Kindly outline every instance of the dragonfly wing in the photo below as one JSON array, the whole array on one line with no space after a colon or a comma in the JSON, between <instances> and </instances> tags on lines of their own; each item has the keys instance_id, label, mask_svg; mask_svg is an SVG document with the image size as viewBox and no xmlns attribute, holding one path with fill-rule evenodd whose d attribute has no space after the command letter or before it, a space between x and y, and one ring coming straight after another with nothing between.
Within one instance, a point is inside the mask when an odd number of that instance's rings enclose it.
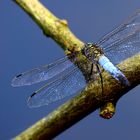
<instances>
[{"instance_id":1,"label":"dragonfly wing","mask_svg":"<svg viewBox=\"0 0 140 140\"><path fill-rule=\"evenodd\" d=\"M47 105L51 103L61 99L65 97L81 91L82 90L83 90L86 85L86 81L81 71L77 68L70 73L64 77L60 77L59 79L52 83L48 85L47 83L44 87L43 87L38 90L29 97L28 102L29 107L39 107L45 105Z\"/></svg>"},{"instance_id":2,"label":"dragonfly wing","mask_svg":"<svg viewBox=\"0 0 140 140\"><path fill-rule=\"evenodd\" d=\"M115 64L117 64L126 59L138 53L140 53L140 18L140 10L139 10L131 17L125 22L117 28L115 29L111 32L102 38L97 44L99 46L103 49L106 56Z\"/></svg>"},{"instance_id":3,"label":"dragonfly wing","mask_svg":"<svg viewBox=\"0 0 140 140\"><path fill-rule=\"evenodd\" d=\"M41 82L42 81L47 80L47 82L54 81L52 80L57 79L58 75L59 76L65 75L69 69L74 69L75 67L73 63L67 58L69 57L66 57L62 58L51 64L39 67L33 69L20 74L13 78L12 83L11 83L13 87L18 86L30 85Z\"/></svg>"}]
</instances>

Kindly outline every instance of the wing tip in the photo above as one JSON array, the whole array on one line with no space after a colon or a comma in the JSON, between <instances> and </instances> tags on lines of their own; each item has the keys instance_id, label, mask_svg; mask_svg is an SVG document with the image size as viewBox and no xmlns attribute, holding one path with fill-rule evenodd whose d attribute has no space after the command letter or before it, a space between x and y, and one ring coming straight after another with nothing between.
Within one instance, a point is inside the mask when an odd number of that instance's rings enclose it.
<instances>
[{"instance_id":1,"label":"wing tip","mask_svg":"<svg viewBox=\"0 0 140 140\"><path fill-rule=\"evenodd\" d=\"M19 80L21 79L17 79L22 75L18 75L16 76L12 79L11 84L12 87L16 87L23 86L23 83Z\"/></svg>"},{"instance_id":2,"label":"wing tip","mask_svg":"<svg viewBox=\"0 0 140 140\"><path fill-rule=\"evenodd\" d=\"M18 74L17 76L14 77L18 78L22 76L24 74L20 73L22 74Z\"/></svg>"},{"instance_id":3,"label":"wing tip","mask_svg":"<svg viewBox=\"0 0 140 140\"><path fill-rule=\"evenodd\" d=\"M41 106L40 104L35 104L33 100L32 101L33 97L38 93L34 92L28 97L27 102L27 104L29 108L37 108Z\"/></svg>"},{"instance_id":4,"label":"wing tip","mask_svg":"<svg viewBox=\"0 0 140 140\"><path fill-rule=\"evenodd\" d=\"M34 84L31 80L30 83L26 77L23 77L23 73L20 74L14 77L11 81L11 86L13 87L17 87L30 85Z\"/></svg>"},{"instance_id":5,"label":"wing tip","mask_svg":"<svg viewBox=\"0 0 140 140\"><path fill-rule=\"evenodd\" d=\"M19 78L24 74L21 73L17 75L13 78L11 82L11 86L15 87L22 86L19 82L18 79L19 81L18 77Z\"/></svg>"},{"instance_id":6,"label":"wing tip","mask_svg":"<svg viewBox=\"0 0 140 140\"><path fill-rule=\"evenodd\" d=\"M17 82L17 77L14 77L11 82L11 86L14 87L15 87L19 86Z\"/></svg>"},{"instance_id":7,"label":"wing tip","mask_svg":"<svg viewBox=\"0 0 140 140\"><path fill-rule=\"evenodd\" d=\"M34 93L32 95L27 98L27 104L29 108L34 108L34 106L32 104L31 99Z\"/></svg>"}]
</instances>

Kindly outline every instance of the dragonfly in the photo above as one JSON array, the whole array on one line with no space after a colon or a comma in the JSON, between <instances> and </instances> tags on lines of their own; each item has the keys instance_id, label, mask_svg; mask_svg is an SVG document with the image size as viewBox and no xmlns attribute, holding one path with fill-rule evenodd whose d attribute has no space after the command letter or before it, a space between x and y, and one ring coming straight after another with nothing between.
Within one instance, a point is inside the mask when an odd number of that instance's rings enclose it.
<instances>
[{"instance_id":1,"label":"dragonfly","mask_svg":"<svg viewBox=\"0 0 140 140\"><path fill-rule=\"evenodd\" d=\"M28 99L28 103L29 107L38 107L49 104L64 98L73 94L81 92L85 88L89 81L93 81L96 80L96 74L93 68L95 65L97 69L99 69L98 64L113 77L122 84L127 86L131 85L126 77L116 65L122 61L136 54L140 53L140 9L134 15L130 17L123 23L112 31L106 35L95 44L89 43L85 44L81 50L76 52L71 53L70 56L66 56L60 59L59 59L52 63L47 65L38 67L22 73L14 77L11 83L12 86L15 87L35 84L46 80L46 84L42 87L34 92ZM81 56L85 59L79 59L79 56Z\"/></svg>"}]
</instances>

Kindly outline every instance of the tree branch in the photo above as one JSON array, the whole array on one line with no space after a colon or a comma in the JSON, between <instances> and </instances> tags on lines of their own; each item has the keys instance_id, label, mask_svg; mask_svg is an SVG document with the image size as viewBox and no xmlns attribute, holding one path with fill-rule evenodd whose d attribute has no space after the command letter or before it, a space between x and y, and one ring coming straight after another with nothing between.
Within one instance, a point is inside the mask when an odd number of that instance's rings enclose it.
<instances>
[{"instance_id":1,"label":"tree branch","mask_svg":"<svg viewBox=\"0 0 140 140\"><path fill-rule=\"evenodd\" d=\"M68 27L68 24L66 20L62 20L56 17L47 9L37 0L13 0L22 8L23 8L26 13L39 25L43 32L47 37L50 37L58 43L64 50L68 49L72 50L70 49L78 50L82 48L84 43L77 38L75 36L70 30Z\"/></svg>"},{"instance_id":2,"label":"tree branch","mask_svg":"<svg viewBox=\"0 0 140 140\"><path fill-rule=\"evenodd\" d=\"M131 87L125 87L121 85L113 78L109 74L104 71L102 74L104 81L103 80L104 86L104 93L102 94L101 90L101 86L99 80L89 83L83 92L72 99L68 101L47 116L42 119L19 135L14 139L51 139L53 138L74 124L79 121L90 113L103 106L107 102L112 102L116 103L120 97L136 86L140 83L140 79L138 75L140 75L140 55L136 55L124 61L117 66L123 71L123 72L127 77L131 84ZM40 27L46 35L50 37L54 40L65 50L69 49L80 50L83 46L83 42L74 36L69 29L66 20L61 20L56 17L48 10L37 0L14 0L19 6L25 10Z\"/></svg>"}]
</instances>

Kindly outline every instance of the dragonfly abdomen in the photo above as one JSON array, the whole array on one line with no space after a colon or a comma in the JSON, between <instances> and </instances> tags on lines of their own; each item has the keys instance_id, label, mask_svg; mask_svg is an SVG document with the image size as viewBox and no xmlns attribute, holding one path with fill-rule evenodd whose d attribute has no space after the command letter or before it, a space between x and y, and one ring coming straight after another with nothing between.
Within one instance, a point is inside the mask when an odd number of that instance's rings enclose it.
<instances>
[{"instance_id":1,"label":"dragonfly abdomen","mask_svg":"<svg viewBox=\"0 0 140 140\"><path fill-rule=\"evenodd\" d=\"M117 80L123 84L129 86L130 84L128 80L125 76L117 67L113 65L109 59L104 55L101 55L98 61L99 64L109 73Z\"/></svg>"}]
</instances>

